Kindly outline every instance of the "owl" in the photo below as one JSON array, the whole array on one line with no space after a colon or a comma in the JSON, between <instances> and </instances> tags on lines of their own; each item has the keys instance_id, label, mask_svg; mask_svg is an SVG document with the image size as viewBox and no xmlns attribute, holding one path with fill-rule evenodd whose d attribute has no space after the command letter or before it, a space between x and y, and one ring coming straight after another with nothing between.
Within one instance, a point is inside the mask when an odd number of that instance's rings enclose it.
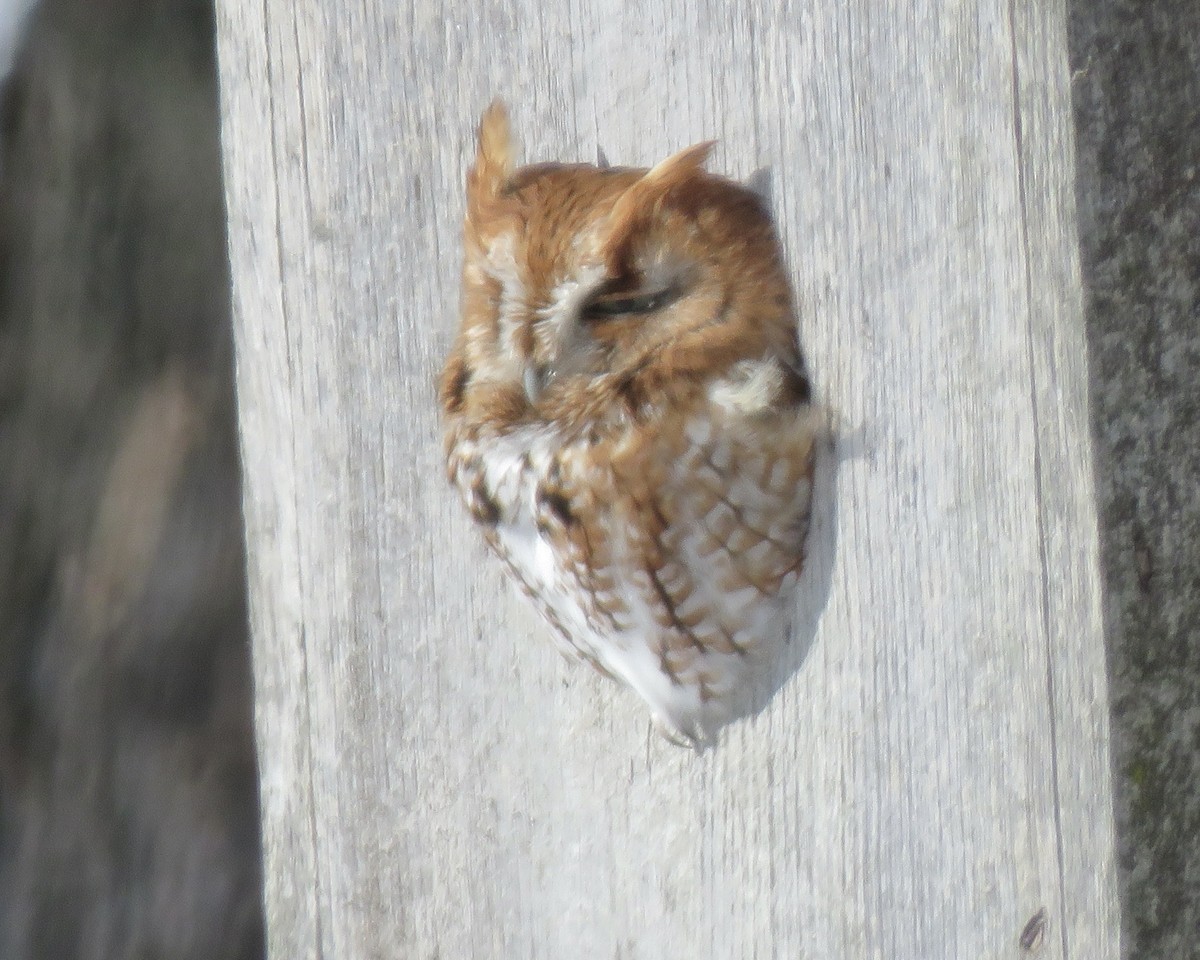
<instances>
[{"instance_id":1,"label":"owl","mask_svg":"<svg viewBox=\"0 0 1200 960\"><path fill-rule=\"evenodd\" d=\"M460 326L440 382L449 478L491 547L544 618L561 648L633 689L648 704L657 727L678 743L710 743L723 725L746 712L757 675L786 638L789 608L803 562L817 443L822 429L797 337L793 299L773 223L756 193L703 168L713 143L698 143L647 169L549 163L518 167L507 109L497 100L481 117L475 160L467 179Z\"/></svg>"}]
</instances>

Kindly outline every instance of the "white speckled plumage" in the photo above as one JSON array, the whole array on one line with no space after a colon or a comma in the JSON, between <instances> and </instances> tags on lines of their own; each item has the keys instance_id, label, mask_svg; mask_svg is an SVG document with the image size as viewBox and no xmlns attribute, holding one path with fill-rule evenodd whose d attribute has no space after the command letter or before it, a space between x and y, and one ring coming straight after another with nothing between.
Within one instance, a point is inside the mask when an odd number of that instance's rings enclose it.
<instances>
[{"instance_id":1,"label":"white speckled plumage","mask_svg":"<svg viewBox=\"0 0 1200 960\"><path fill-rule=\"evenodd\" d=\"M468 182L462 326L442 379L449 475L492 546L551 626L559 645L628 685L647 702L663 732L700 743L746 710L757 675L785 639L791 595L802 565L821 417L811 405L786 278L772 224L754 193L701 169L709 145L690 148L649 171L550 165L515 169L507 116L494 104L482 121L478 155Z\"/></svg>"}]
</instances>

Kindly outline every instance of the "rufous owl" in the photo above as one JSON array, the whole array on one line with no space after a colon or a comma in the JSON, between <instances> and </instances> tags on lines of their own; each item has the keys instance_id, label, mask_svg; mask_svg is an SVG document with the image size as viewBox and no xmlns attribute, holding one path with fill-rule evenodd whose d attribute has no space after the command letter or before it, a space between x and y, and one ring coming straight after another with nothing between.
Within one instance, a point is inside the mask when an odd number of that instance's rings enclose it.
<instances>
[{"instance_id":1,"label":"rufous owl","mask_svg":"<svg viewBox=\"0 0 1200 960\"><path fill-rule=\"evenodd\" d=\"M791 288L771 217L754 191L702 169L712 143L690 146L648 170L554 163L518 167L507 109L497 100L484 113L467 185L461 323L441 379L448 475L492 547L548 623L560 647L635 690L650 706L656 725L673 739L704 745L729 721L744 714L756 666L784 642L807 535L816 447L824 419L814 405L798 339Z\"/></svg>"}]
</instances>

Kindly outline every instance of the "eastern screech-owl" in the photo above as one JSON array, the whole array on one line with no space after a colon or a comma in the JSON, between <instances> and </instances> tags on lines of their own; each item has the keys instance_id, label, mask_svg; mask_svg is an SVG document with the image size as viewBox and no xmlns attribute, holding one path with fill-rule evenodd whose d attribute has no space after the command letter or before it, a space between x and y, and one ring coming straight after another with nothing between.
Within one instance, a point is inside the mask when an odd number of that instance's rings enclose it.
<instances>
[{"instance_id":1,"label":"eastern screech-owl","mask_svg":"<svg viewBox=\"0 0 1200 960\"><path fill-rule=\"evenodd\" d=\"M632 687L650 705L659 728L699 744L745 710L755 662L783 641L791 597L802 563L810 506L816 441L821 431L797 339L791 292L771 218L754 192L701 169L712 144L692 146L647 170L556 163L514 168L514 146L506 110L498 101L482 115L475 164L468 175L461 327L441 379L449 475L490 544L534 602L565 649Z\"/></svg>"}]
</instances>

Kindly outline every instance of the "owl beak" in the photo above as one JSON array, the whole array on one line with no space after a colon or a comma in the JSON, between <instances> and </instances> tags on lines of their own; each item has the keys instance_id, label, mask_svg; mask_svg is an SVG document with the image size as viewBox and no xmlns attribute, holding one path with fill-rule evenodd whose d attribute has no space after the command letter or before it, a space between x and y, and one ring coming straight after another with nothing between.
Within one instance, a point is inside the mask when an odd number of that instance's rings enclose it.
<instances>
[{"instance_id":1,"label":"owl beak","mask_svg":"<svg viewBox=\"0 0 1200 960\"><path fill-rule=\"evenodd\" d=\"M527 364L524 370L523 383L527 398L530 403L536 402L545 386L546 376L545 370L534 364Z\"/></svg>"}]
</instances>

